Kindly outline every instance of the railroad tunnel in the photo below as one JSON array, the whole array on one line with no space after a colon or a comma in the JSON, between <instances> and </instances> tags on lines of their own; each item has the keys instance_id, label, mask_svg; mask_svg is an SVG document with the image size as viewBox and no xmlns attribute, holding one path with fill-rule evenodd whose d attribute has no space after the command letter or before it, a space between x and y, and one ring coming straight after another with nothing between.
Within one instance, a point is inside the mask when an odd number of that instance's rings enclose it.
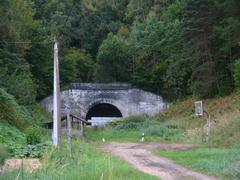
<instances>
[{"instance_id":1,"label":"railroad tunnel","mask_svg":"<svg viewBox=\"0 0 240 180\"><path fill-rule=\"evenodd\" d=\"M115 117L120 118L118 117L123 117L123 116L120 110L115 106L111 104L107 103L101 103L97 104L90 108L89 111L88 111L86 116L86 120L90 120L93 117Z\"/></svg>"}]
</instances>

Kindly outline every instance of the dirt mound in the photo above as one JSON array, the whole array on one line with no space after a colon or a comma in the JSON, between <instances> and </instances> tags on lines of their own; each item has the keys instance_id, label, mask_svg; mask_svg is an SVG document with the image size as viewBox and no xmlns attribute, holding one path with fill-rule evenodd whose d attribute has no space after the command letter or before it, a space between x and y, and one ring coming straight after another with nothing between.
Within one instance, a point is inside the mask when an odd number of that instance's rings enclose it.
<instances>
[{"instance_id":1,"label":"dirt mound","mask_svg":"<svg viewBox=\"0 0 240 180\"><path fill-rule=\"evenodd\" d=\"M6 160L5 165L1 168L0 169L0 173L2 173L6 171L14 169L18 169L22 168L28 172L32 173L31 172L42 167L42 165L39 159L19 159L14 158Z\"/></svg>"}]
</instances>

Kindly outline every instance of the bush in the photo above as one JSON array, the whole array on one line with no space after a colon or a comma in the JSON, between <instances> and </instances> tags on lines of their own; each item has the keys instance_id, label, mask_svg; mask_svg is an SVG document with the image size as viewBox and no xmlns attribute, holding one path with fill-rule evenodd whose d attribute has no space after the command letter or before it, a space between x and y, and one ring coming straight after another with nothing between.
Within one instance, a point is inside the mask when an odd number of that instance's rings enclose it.
<instances>
[{"instance_id":1,"label":"bush","mask_svg":"<svg viewBox=\"0 0 240 180\"><path fill-rule=\"evenodd\" d=\"M9 156L8 152L6 147L2 146L0 146L0 166L4 164L6 158L10 157Z\"/></svg>"},{"instance_id":2,"label":"bush","mask_svg":"<svg viewBox=\"0 0 240 180\"><path fill-rule=\"evenodd\" d=\"M25 130L27 128L32 124L32 120L31 116L28 115L26 108L23 107L18 104L13 96L9 94L4 90L0 88L0 120L2 120L6 121L10 124L16 127L21 130Z\"/></svg>"},{"instance_id":3,"label":"bush","mask_svg":"<svg viewBox=\"0 0 240 180\"><path fill-rule=\"evenodd\" d=\"M10 143L20 144L24 144L26 140L25 135L24 133L23 133L15 127L10 125L10 124L4 121L0 121L0 144L6 145L6 146Z\"/></svg>"},{"instance_id":4,"label":"bush","mask_svg":"<svg viewBox=\"0 0 240 180\"><path fill-rule=\"evenodd\" d=\"M10 152L12 156L21 158L26 157L37 158L41 157L41 156L44 151L48 146L48 143L41 143L43 144L29 145L24 145L26 146L20 145L10 144L9 147Z\"/></svg>"},{"instance_id":5,"label":"bush","mask_svg":"<svg viewBox=\"0 0 240 180\"><path fill-rule=\"evenodd\" d=\"M26 138L27 144L31 145L35 145L41 143L42 139L42 129L39 127L32 127L28 129L27 128L26 134Z\"/></svg>"}]
</instances>

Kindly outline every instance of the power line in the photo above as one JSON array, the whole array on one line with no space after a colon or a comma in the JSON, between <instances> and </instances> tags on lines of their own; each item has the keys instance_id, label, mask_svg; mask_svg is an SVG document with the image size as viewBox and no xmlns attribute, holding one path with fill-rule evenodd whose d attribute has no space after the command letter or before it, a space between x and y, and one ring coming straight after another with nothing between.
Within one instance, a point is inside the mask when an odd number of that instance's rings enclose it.
<instances>
[{"instance_id":1,"label":"power line","mask_svg":"<svg viewBox=\"0 0 240 180\"><path fill-rule=\"evenodd\" d=\"M53 42L52 40L50 41L41 41L37 42L25 41L7 41L3 40L1 41L0 42L2 44L49 44Z\"/></svg>"}]
</instances>

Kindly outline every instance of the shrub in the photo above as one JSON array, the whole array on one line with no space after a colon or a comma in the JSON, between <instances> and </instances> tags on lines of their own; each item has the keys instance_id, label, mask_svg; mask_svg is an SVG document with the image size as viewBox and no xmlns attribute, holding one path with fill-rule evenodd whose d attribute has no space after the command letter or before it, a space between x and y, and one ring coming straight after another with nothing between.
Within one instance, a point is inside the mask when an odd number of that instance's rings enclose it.
<instances>
[{"instance_id":1,"label":"shrub","mask_svg":"<svg viewBox=\"0 0 240 180\"><path fill-rule=\"evenodd\" d=\"M13 143L17 144L21 144L25 143L26 137L25 139L25 134L23 133L15 127L10 125L10 124L6 122L3 120L4 121L0 121L0 144L2 144L6 145L12 142Z\"/></svg>"},{"instance_id":2,"label":"shrub","mask_svg":"<svg viewBox=\"0 0 240 180\"><path fill-rule=\"evenodd\" d=\"M26 138L27 144L31 145L35 145L41 143L42 139L42 129L39 127L32 127L28 129L27 128L26 134Z\"/></svg>"},{"instance_id":3,"label":"shrub","mask_svg":"<svg viewBox=\"0 0 240 180\"><path fill-rule=\"evenodd\" d=\"M0 88L0 120L2 120L6 121L10 124L16 127L21 130L24 130L29 127L32 123L32 119L28 114L26 108L23 107L18 104L13 96L9 94L4 90Z\"/></svg>"},{"instance_id":4,"label":"shrub","mask_svg":"<svg viewBox=\"0 0 240 180\"><path fill-rule=\"evenodd\" d=\"M48 143L41 143L43 144L29 145L22 145L10 144L9 146L9 150L12 156L17 157L23 158L24 157L38 158L41 157L41 156L44 151L48 146Z\"/></svg>"},{"instance_id":5,"label":"shrub","mask_svg":"<svg viewBox=\"0 0 240 180\"><path fill-rule=\"evenodd\" d=\"M8 152L6 147L2 146L0 146L0 166L4 164L6 158L10 157L9 156Z\"/></svg>"}]
</instances>

